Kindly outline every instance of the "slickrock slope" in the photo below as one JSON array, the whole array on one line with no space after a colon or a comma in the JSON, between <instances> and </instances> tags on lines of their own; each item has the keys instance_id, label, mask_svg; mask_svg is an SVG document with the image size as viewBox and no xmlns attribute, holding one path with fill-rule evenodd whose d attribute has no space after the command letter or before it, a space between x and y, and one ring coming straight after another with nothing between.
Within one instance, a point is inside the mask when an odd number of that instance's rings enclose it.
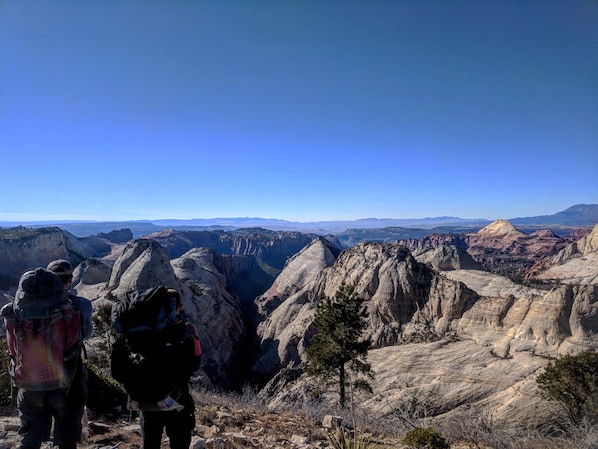
<instances>
[{"instance_id":1,"label":"slickrock slope","mask_svg":"<svg viewBox=\"0 0 598 449\"><path fill-rule=\"evenodd\" d=\"M544 260L533 267L533 277L542 280L556 280L566 283L575 283L594 284L598 283L598 225L596 225L590 234L586 235L578 240L573 242L550 259Z\"/></svg>"},{"instance_id":2,"label":"slickrock slope","mask_svg":"<svg viewBox=\"0 0 598 449\"><path fill-rule=\"evenodd\" d=\"M244 365L248 363L247 359L249 340L239 301L226 291L226 280L213 263L219 257L214 251L207 249L194 249L171 262L159 244L150 239L137 239L128 244L112 268L109 280L101 282L102 277L106 274L106 267L96 263L78 267L77 275L81 280L77 285L77 292L93 300L94 307L97 311L104 305L108 306L131 290L143 290L161 284L181 291L184 310L198 329L205 353L202 359L202 365L205 369L204 383L214 385L221 388L233 388L243 381ZM101 281L96 284L89 284L94 280ZM96 347L101 347L100 342L96 342Z\"/></svg>"},{"instance_id":3,"label":"slickrock slope","mask_svg":"<svg viewBox=\"0 0 598 449\"><path fill-rule=\"evenodd\" d=\"M301 371L305 359L305 350L314 331L310 326L317 301L321 293L332 297L342 282L355 285L357 293L365 299L369 314L367 334L374 344L369 357L376 375L373 385L376 396L366 402L375 413L389 413L401 407L425 407L427 415L443 421L474 406L492 412L495 419L509 426L536 425L548 419L534 394L535 376L548 358L571 352L598 349L598 302L596 285L561 286L548 290L525 287L498 275L476 270L455 270L439 273L416 261L406 248L397 245L371 243L358 245L342 252L334 264L324 269L299 291L281 300L280 304L261 325L262 351L256 369L263 373L277 373L265 389L274 405L308 394L310 382ZM518 239L518 233L508 233Z\"/></svg>"},{"instance_id":4,"label":"slickrock slope","mask_svg":"<svg viewBox=\"0 0 598 449\"><path fill-rule=\"evenodd\" d=\"M474 419L484 414L492 415L495 425L513 429L523 429L550 422L550 409L537 398L534 376L546 361L527 353L517 353L507 359L497 357L489 347L481 346L470 340L442 340L437 342L387 347L371 351L368 359L374 368L375 374L373 385L374 395L364 401L364 405L377 415L383 416L399 412L422 417L429 417L437 423L455 424L469 420L472 427Z\"/></svg>"},{"instance_id":5,"label":"slickrock slope","mask_svg":"<svg viewBox=\"0 0 598 449\"><path fill-rule=\"evenodd\" d=\"M340 253L339 249L331 245L325 239L318 237L287 261L283 270L266 292L255 300L258 307L258 313L265 317L278 305L281 297L288 297L298 292L325 268L332 265Z\"/></svg>"},{"instance_id":6,"label":"slickrock slope","mask_svg":"<svg viewBox=\"0 0 598 449\"><path fill-rule=\"evenodd\" d=\"M517 230L508 220L499 219L488 225L477 232L477 236L483 236L489 238L496 238L501 239L505 237L514 238L518 238L526 236L526 234Z\"/></svg>"},{"instance_id":7,"label":"slickrock slope","mask_svg":"<svg viewBox=\"0 0 598 449\"><path fill-rule=\"evenodd\" d=\"M305 294L307 287L314 282L325 268L329 267L336 261L337 249L329 245L325 240L318 238L289 260L281 273L268 291L256 299L259 314L264 321L257 328L257 344L259 348L252 370L253 380L261 381L275 375L278 370L297 359L297 350L298 342L305 341L305 335L313 317L312 300Z\"/></svg>"}]
</instances>

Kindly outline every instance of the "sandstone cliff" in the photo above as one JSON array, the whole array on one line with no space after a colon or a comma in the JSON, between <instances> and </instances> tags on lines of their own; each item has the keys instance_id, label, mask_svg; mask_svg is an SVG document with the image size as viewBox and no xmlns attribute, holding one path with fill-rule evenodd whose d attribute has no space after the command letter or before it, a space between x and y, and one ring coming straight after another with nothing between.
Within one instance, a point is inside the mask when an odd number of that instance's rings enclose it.
<instances>
[{"instance_id":1,"label":"sandstone cliff","mask_svg":"<svg viewBox=\"0 0 598 449\"><path fill-rule=\"evenodd\" d=\"M598 349L598 287L594 285L557 286L549 290L526 287L501 276L479 270L454 270L440 273L417 261L403 246L370 243L358 245L342 252L334 264L311 274L301 288L284 297L278 297L278 305L260 325L261 350L253 369L256 374L273 376L264 389L272 404L309 397L311 381L302 374L309 340L315 331L311 327L316 304L321 293L332 297L342 281L354 285L369 311L367 335L374 342L369 358L377 377L372 384L376 395L364 403L375 413L391 413L405 407L423 407L428 415L440 420L448 419L474 406L492 412L497 420L509 426L536 425L547 418L535 393L535 376L548 359L565 353ZM507 232L514 239L522 238L518 233Z\"/></svg>"},{"instance_id":2,"label":"sandstone cliff","mask_svg":"<svg viewBox=\"0 0 598 449\"><path fill-rule=\"evenodd\" d=\"M369 316L367 335L374 343L369 357L376 374L373 385L375 394L363 403L375 414L395 413L401 409L421 410L439 420L461 419L473 410L491 410L495 419L510 426L534 424L548 418L535 394L535 376L548 359L564 353L598 349L598 309L596 274L596 230L573 243L543 230L526 236L505 222L498 222L469 235L438 235L396 244L363 243L341 252L329 239L274 233L270 235L248 229L233 237L221 232L195 234L164 232L154 238L137 239L120 246L97 239L91 245L52 230L38 233L32 241L1 242L15 247L13 252L0 255L16 265L62 257L81 262L74 271L77 292L92 299L97 310L131 290L166 284L182 291L185 311L200 330L205 351L203 380L221 388L237 387L249 379L268 383L262 392L271 404L310 397L310 380L303 375L305 352L315 331L311 324L320 295L333 296L342 282L355 285L358 294L365 298ZM551 258L550 268L542 270L547 283L539 288L521 285L500 274L518 278L541 258ZM584 275L553 285L564 274L553 271L573 263L566 270ZM37 251L50 251L41 257Z\"/></svg>"},{"instance_id":3,"label":"sandstone cliff","mask_svg":"<svg viewBox=\"0 0 598 449\"><path fill-rule=\"evenodd\" d=\"M226 277L220 273L214 262L220 257L212 250L204 248L193 249L171 261L158 243L151 239L137 239L130 242L111 268L103 262L89 260L78 266L75 273L77 282L75 287L78 293L92 300L97 311L104 305L109 307L131 290L142 290L159 285L177 289L181 293L184 311L199 332L203 347L202 366L206 374L202 383L220 388L235 388L242 382L243 367L248 364L247 355L250 351L250 340L243 316L240 302L226 290L227 282Z\"/></svg>"},{"instance_id":4,"label":"sandstone cliff","mask_svg":"<svg viewBox=\"0 0 598 449\"><path fill-rule=\"evenodd\" d=\"M46 228L32 229L21 227L0 229L0 290L14 294L22 273L28 269L41 266L45 267L49 262L55 259L67 259L76 265L87 257L101 256L110 252L110 245L102 239L96 237L78 238L69 233L58 228Z\"/></svg>"},{"instance_id":5,"label":"sandstone cliff","mask_svg":"<svg viewBox=\"0 0 598 449\"><path fill-rule=\"evenodd\" d=\"M275 270L277 275L286 263L288 257L298 252L318 236L314 234L305 234L298 232L272 231L259 228L246 228L228 232L222 231L175 231L171 230L154 233L147 236L162 246L169 257L175 258L195 247L208 247L223 255L255 256L259 261ZM336 238L329 236L330 243L338 247L342 247Z\"/></svg>"}]
</instances>

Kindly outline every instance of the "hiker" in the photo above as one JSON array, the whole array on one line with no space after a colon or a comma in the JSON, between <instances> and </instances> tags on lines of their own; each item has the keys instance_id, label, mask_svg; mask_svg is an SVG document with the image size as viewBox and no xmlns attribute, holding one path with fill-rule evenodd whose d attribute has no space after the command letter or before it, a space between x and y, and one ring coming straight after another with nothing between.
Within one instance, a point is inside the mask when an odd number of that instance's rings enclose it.
<instances>
[{"instance_id":1,"label":"hiker","mask_svg":"<svg viewBox=\"0 0 598 449\"><path fill-rule=\"evenodd\" d=\"M83 298L77 298L74 305L67 291L72 279L72 267L67 260L57 260L47 266L56 272L40 267L27 271L21 276L14 301L4 306L0 312L4 319L11 362L9 370L13 383L17 388L17 406L19 411L20 425L17 449L39 449L43 441L49 440L53 424L53 443L61 449L76 449L82 430L81 420L87 396L86 379L82 358L83 339L91 336L91 303Z\"/></svg>"},{"instance_id":2,"label":"hiker","mask_svg":"<svg viewBox=\"0 0 598 449\"><path fill-rule=\"evenodd\" d=\"M62 259L51 261L47 266L47 270L54 272L60 278L63 283L64 287L68 294L72 304L75 308L81 311L81 326L79 340L81 348L83 350L83 340L90 338L93 331L93 324L92 320L93 308L90 300L76 295L70 292L73 279L73 268L69 261Z\"/></svg>"},{"instance_id":3,"label":"hiker","mask_svg":"<svg viewBox=\"0 0 598 449\"><path fill-rule=\"evenodd\" d=\"M67 293L73 307L81 312L81 322L78 339L78 359L81 363L77 363L72 382L66 393L66 405L73 415L71 429L76 436L76 442L81 441L83 416L86 414L86 406L88 395L87 381L88 377L87 373L87 369L82 362L82 356L85 355L85 347L83 341L91 337L93 330L92 316L93 312L91 301L86 298L77 295L70 291L73 279L73 268L69 261L62 259L51 261L46 268L57 275L61 280ZM63 447L75 448L77 444Z\"/></svg>"},{"instance_id":4,"label":"hiker","mask_svg":"<svg viewBox=\"0 0 598 449\"><path fill-rule=\"evenodd\" d=\"M195 405L190 392L189 382L193 372L200 368L201 348L196 328L185 319L180 295L177 290L161 286L139 292L130 292L127 299L115 304L112 317L115 330L123 336L114 343L111 358L111 369L113 377L124 385L129 397L127 406L129 410L139 411L142 440L142 449L160 449L163 431L168 436L171 449L189 449L192 433L195 426Z\"/></svg>"}]
</instances>

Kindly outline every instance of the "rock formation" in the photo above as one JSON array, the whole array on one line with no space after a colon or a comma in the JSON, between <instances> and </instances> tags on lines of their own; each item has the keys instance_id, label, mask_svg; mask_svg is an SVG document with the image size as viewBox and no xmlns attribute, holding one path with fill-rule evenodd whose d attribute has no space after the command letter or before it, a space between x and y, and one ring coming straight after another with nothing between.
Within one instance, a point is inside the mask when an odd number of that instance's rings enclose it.
<instances>
[{"instance_id":1,"label":"rock formation","mask_svg":"<svg viewBox=\"0 0 598 449\"><path fill-rule=\"evenodd\" d=\"M240 302L226 290L227 278L217 270L215 262L220 256L213 250L205 248L195 248L172 261L174 275L182 285L179 287L184 299L185 309L198 330L203 347L202 365L211 383L220 388L236 388L244 382L243 374L249 362L251 347L251 339L244 319Z\"/></svg>"},{"instance_id":2,"label":"rock formation","mask_svg":"<svg viewBox=\"0 0 598 449\"><path fill-rule=\"evenodd\" d=\"M202 363L205 373L202 383L220 388L234 388L242 383L241 375L246 365L251 343L242 313L242 308L238 300L226 290L227 279L217 269L213 261L219 257L213 250L202 248L194 249L171 261L166 255L161 246L151 239L137 239L130 242L111 268L102 261L87 260L75 269L76 288L78 293L92 300L95 308L108 307L132 290L143 290L159 285L175 288L181 293L184 311L189 319L198 329L204 352Z\"/></svg>"},{"instance_id":3,"label":"rock formation","mask_svg":"<svg viewBox=\"0 0 598 449\"><path fill-rule=\"evenodd\" d=\"M229 255L255 256L260 262L269 266L279 272L284 266L288 257L298 252L318 236L314 234L304 234L297 232L274 231L258 228L247 228L228 232L222 231L175 231L171 230L155 233L147 236L162 246L167 255L171 258L178 257L192 248L201 247L207 247L213 249L220 254ZM341 246L334 237L328 237L332 245Z\"/></svg>"},{"instance_id":4,"label":"rock formation","mask_svg":"<svg viewBox=\"0 0 598 449\"><path fill-rule=\"evenodd\" d=\"M123 229L111 231L107 233L98 233L97 236L104 239L114 243L124 243L128 242L134 238L133 234L131 230L127 228Z\"/></svg>"},{"instance_id":5,"label":"rock formation","mask_svg":"<svg viewBox=\"0 0 598 449\"><path fill-rule=\"evenodd\" d=\"M55 259L67 259L76 265L87 257L95 257L107 254L110 250L110 245L103 240L96 237L78 238L69 233L58 228L46 228L32 229L21 227L0 229L0 291L15 293L21 274L28 269L41 266L45 267L49 262Z\"/></svg>"},{"instance_id":6,"label":"rock formation","mask_svg":"<svg viewBox=\"0 0 598 449\"><path fill-rule=\"evenodd\" d=\"M368 358L375 372L374 394L362 402L373 414L390 414L406 409L445 421L459 419L475 410L491 411L496 420L508 426L535 425L548 418L535 391L535 377L547 360L565 353L598 349L598 228L575 241L541 230L528 235L499 220L474 234L436 235L396 243L362 243L341 251L331 239L249 229L232 235L223 231L165 232L119 245L100 239L75 239L59 230L33 231L15 241L4 237L0 245L2 280L7 280L5 302L18 281L15 268L63 257L78 263L74 275L77 292L93 300L96 311L130 291L162 284L181 290L185 312L199 329L204 348L204 383L221 388L237 388L249 379L265 385L262 393L271 405L297 399L308 400L312 383L303 373L309 341L316 331L311 324L320 295L333 296L342 282L354 285L369 311L366 336L374 342ZM522 284L512 281L531 273L543 283Z\"/></svg>"},{"instance_id":7,"label":"rock formation","mask_svg":"<svg viewBox=\"0 0 598 449\"><path fill-rule=\"evenodd\" d=\"M571 243L552 257L544 259L533 266L529 277L541 280L556 281L568 283L579 283L594 284L598 283L598 225L596 225L590 233Z\"/></svg>"},{"instance_id":8,"label":"rock formation","mask_svg":"<svg viewBox=\"0 0 598 449\"><path fill-rule=\"evenodd\" d=\"M499 275L478 270L457 269L440 273L419 262L401 245L370 243L358 245L342 252L334 264L310 275L311 280L285 297L277 296L278 305L260 326L261 350L253 369L256 374L273 376L265 388L272 404L308 398L310 381L302 372L306 359L306 349L314 331L310 326L320 294L332 296L343 281L355 285L357 293L364 298L369 313L367 335L374 342L369 357L376 375L373 385L375 396L364 403L375 413L389 413L405 407L424 407L427 415L439 420L450 419L470 406L491 410L497 420L509 426L535 425L548 418L535 395L535 376L548 359L567 353L598 349L598 287L594 284L565 285L544 289L523 286ZM490 238L501 240L505 235L517 242L522 236L508 227L490 228Z\"/></svg>"},{"instance_id":9,"label":"rock formation","mask_svg":"<svg viewBox=\"0 0 598 449\"><path fill-rule=\"evenodd\" d=\"M540 230L528 235L518 230L509 222L505 220L497 220L474 233L433 235L418 239L402 240L398 242L409 249L422 261L431 262L434 267L442 270L460 268L479 268L517 280L525 279L533 271L532 267L540 260L554 255L564 248L571 242L571 238L562 238L550 231ZM444 246L449 246L457 249L445 250L444 259L436 259L426 260L433 256L425 252ZM457 258L459 249L471 256L472 260ZM456 255L449 259L446 255L452 252Z\"/></svg>"}]
</instances>

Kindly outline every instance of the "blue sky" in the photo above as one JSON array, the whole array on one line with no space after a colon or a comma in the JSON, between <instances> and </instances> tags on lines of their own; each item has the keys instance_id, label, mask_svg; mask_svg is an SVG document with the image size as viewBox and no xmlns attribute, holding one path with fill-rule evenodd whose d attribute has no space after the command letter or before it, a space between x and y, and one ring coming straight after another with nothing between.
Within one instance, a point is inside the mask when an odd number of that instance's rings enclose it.
<instances>
[{"instance_id":1,"label":"blue sky","mask_svg":"<svg viewBox=\"0 0 598 449\"><path fill-rule=\"evenodd\" d=\"M0 7L0 220L76 219L103 220L175 218L258 217L306 221L367 218L415 218L445 216L493 219L552 214L575 204L598 202L598 0L387 0L371 1L333 0L257 1L213 0L55 0L51 1L3 0Z\"/></svg>"}]
</instances>

